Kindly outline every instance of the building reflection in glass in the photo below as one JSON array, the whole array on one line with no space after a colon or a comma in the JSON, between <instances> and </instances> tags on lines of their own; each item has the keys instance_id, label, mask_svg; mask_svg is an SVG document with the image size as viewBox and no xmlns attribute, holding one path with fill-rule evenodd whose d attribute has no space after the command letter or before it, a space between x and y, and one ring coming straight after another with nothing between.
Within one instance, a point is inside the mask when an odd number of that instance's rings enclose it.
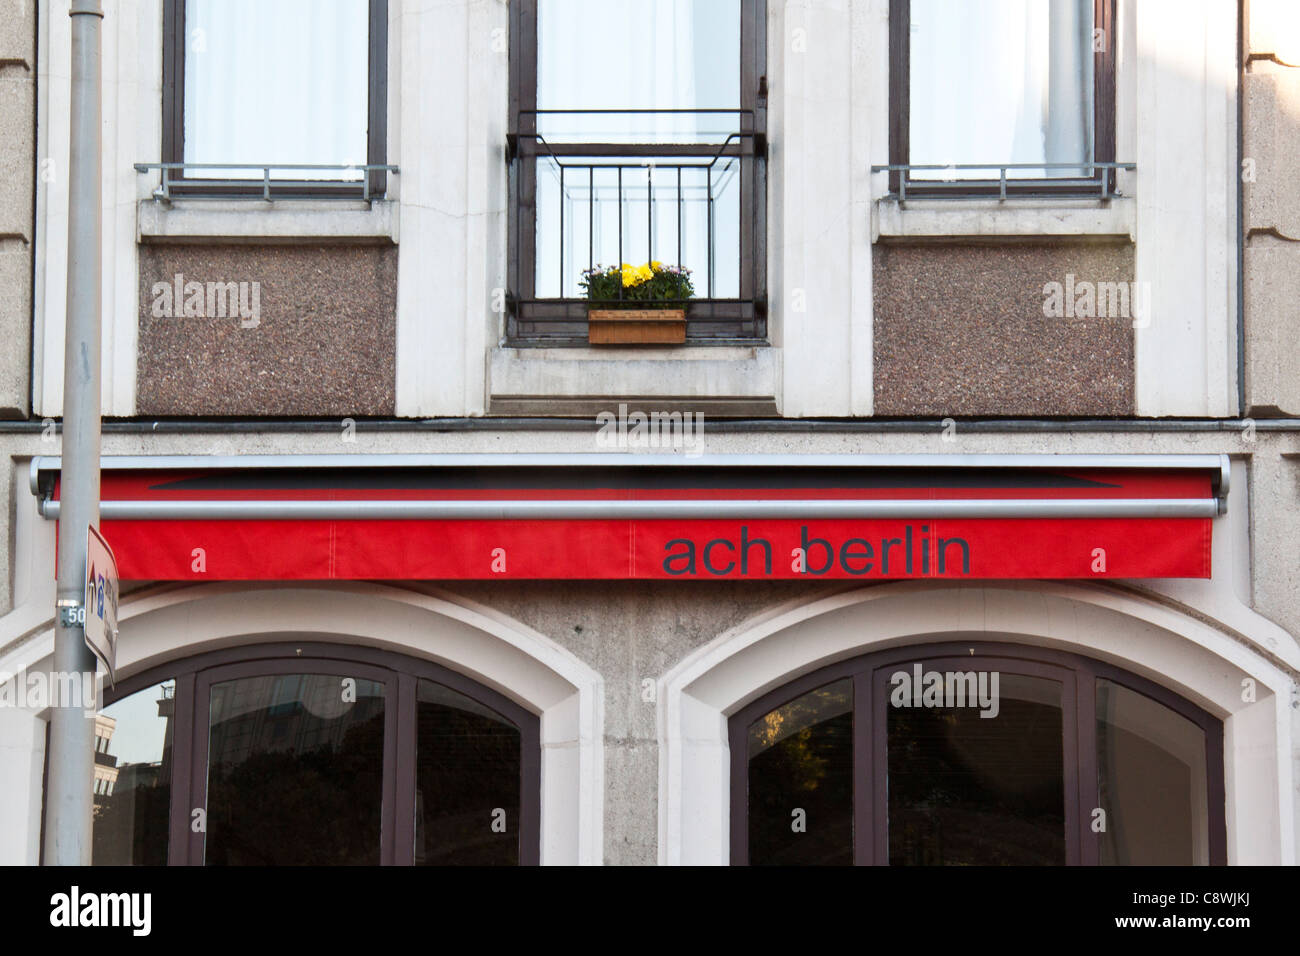
<instances>
[{"instance_id":1,"label":"building reflection in glass","mask_svg":"<svg viewBox=\"0 0 1300 956\"><path fill-rule=\"evenodd\" d=\"M96 719L95 788L92 857L94 865L166 865L167 859L173 740L175 683L169 680L141 690L105 708Z\"/></svg>"}]
</instances>

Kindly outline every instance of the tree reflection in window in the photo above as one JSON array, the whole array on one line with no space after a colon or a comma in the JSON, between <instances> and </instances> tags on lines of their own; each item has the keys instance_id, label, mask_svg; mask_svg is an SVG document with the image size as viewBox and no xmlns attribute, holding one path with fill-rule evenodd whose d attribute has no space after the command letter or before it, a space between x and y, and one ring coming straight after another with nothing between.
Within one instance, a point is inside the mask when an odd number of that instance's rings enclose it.
<instances>
[{"instance_id":1,"label":"tree reflection in window","mask_svg":"<svg viewBox=\"0 0 1300 956\"><path fill-rule=\"evenodd\" d=\"M1227 864L1222 721L1157 684L1085 657L1021 645L972 642L928 645L915 656L905 646L831 664L751 701L729 717L732 799L730 859L735 863L900 865ZM796 813L806 817L806 833L791 825Z\"/></svg>"},{"instance_id":2,"label":"tree reflection in window","mask_svg":"<svg viewBox=\"0 0 1300 956\"><path fill-rule=\"evenodd\" d=\"M748 731L750 851L750 864L807 865L850 865L852 861L852 741L853 725L851 680L842 680L811 691L771 711L752 723Z\"/></svg>"}]
</instances>

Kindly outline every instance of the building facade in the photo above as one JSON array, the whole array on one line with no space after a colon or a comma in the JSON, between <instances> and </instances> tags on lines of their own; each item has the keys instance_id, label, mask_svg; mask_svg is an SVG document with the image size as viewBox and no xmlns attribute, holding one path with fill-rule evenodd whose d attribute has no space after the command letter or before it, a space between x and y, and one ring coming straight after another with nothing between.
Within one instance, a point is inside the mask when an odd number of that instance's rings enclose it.
<instances>
[{"instance_id":1,"label":"building facade","mask_svg":"<svg viewBox=\"0 0 1300 956\"><path fill-rule=\"evenodd\" d=\"M1285 0L1079 0L946 4L925 0L497 0L240 3L211 0L103 0L103 528L123 571L115 681L101 702L115 783L96 799L96 863L1295 863L1300 755L1300 351L1288 284L1300 281L1300 22ZM5 0L0 55L5 166L1 263L0 486L0 669L13 691L0 715L0 861L41 861L44 763L52 650L66 275L69 37L67 0Z\"/></svg>"}]
</instances>

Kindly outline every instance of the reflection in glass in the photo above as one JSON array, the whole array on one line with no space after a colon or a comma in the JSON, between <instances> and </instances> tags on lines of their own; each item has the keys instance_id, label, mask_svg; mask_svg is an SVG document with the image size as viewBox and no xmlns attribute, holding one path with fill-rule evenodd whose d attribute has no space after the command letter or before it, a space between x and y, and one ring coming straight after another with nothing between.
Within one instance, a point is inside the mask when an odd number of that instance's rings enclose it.
<instances>
[{"instance_id":1,"label":"reflection in glass","mask_svg":"<svg viewBox=\"0 0 1300 956\"><path fill-rule=\"evenodd\" d=\"M206 863L221 865L379 865L384 749L384 684L332 675L292 674L250 677L213 684L210 695Z\"/></svg>"},{"instance_id":2,"label":"reflection in glass","mask_svg":"<svg viewBox=\"0 0 1300 956\"><path fill-rule=\"evenodd\" d=\"M520 731L497 712L442 685L426 680L419 680L417 698L416 835L415 862L419 865L517 865L519 858L521 739Z\"/></svg>"},{"instance_id":3,"label":"reflection in glass","mask_svg":"<svg viewBox=\"0 0 1300 956\"><path fill-rule=\"evenodd\" d=\"M167 864L174 719L174 681L168 680L134 693L105 708L96 718L96 748L94 756L94 792L92 859L93 865L163 865Z\"/></svg>"},{"instance_id":4,"label":"reflection in glass","mask_svg":"<svg viewBox=\"0 0 1300 956\"><path fill-rule=\"evenodd\" d=\"M911 0L909 146L912 164L1065 163L1093 160L1093 101L1094 95L1093 0ZM916 171L915 178L996 179L999 171L993 170ZM1010 177L1091 176L1086 167L1053 170L1027 169L1008 172Z\"/></svg>"},{"instance_id":5,"label":"reflection in glass","mask_svg":"<svg viewBox=\"0 0 1300 956\"><path fill-rule=\"evenodd\" d=\"M852 733L852 680L844 679L816 689L760 717L748 729L748 780L749 862L754 865L851 865L853 860Z\"/></svg>"},{"instance_id":6,"label":"reflection in glass","mask_svg":"<svg viewBox=\"0 0 1300 956\"><path fill-rule=\"evenodd\" d=\"M1100 805L1106 812L1106 830L1099 835L1101 865L1206 865L1208 861L1208 825L1205 733L1199 726L1160 703L1114 682L1098 679L1096 692L1098 785Z\"/></svg>"},{"instance_id":7,"label":"reflection in glass","mask_svg":"<svg viewBox=\"0 0 1300 956\"><path fill-rule=\"evenodd\" d=\"M1054 681L1018 675L999 674L997 716L983 717L979 706L887 706L889 864L893 865L1064 865L1065 843L1061 685Z\"/></svg>"}]
</instances>

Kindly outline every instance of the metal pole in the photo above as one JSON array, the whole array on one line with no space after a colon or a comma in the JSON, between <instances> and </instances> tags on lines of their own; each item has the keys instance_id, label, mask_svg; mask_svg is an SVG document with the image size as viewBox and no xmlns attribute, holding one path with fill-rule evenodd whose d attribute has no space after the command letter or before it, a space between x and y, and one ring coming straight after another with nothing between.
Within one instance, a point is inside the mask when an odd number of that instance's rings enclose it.
<instances>
[{"instance_id":1,"label":"metal pole","mask_svg":"<svg viewBox=\"0 0 1300 956\"><path fill-rule=\"evenodd\" d=\"M96 660L84 641L83 626L63 612L84 603L87 526L98 523L100 490L101 236L101 22L104 17L97 0L72 0L68 267L66 313L61 490L63 509L58 530L57 591L54 661L55 675L79 675L78 682L94 681ZM79 700L54 700L49 739L44 853L46 865L88 865L91 861L95 721ZM70 687L70 679L53 686Z\"/></svg>"}]
</instances>

